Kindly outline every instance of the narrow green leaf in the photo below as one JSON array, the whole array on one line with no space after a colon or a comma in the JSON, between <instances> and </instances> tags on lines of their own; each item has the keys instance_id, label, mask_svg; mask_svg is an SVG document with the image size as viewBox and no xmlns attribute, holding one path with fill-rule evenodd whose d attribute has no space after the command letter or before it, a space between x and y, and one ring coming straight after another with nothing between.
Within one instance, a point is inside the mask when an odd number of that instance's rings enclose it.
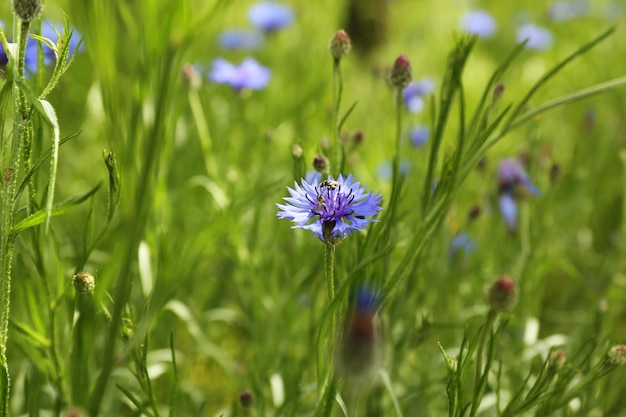
<instances>
[{"instance_id":1,"label":"narrow green leaf","mask_svg":"<svg viewBox=\"0 0 626 417\"><path fill-rule=\"evenodd\" d=\"M380 370L380 375L384 385L389 393L391 399L395 410L396 415L399 417L404 417L401 409L390 379L388 373L383 369Z\"/></svg>"},{"instance_id":2,"label":"narrow green leaf","mask_svg":"<svg viewBox=\"0 0 626 417\"><path fill-rule=\"evenodd\" d=\"M80 196L76 196L54 206L50 211L50 218L64 213L69 209L81 203L87 199L97 191L101 185L101 183L99 183L86 193ZM47 209L42 209L18 222L13 228L11 232L13 236L22 231L40 224L44 222L47 217L48 213Z\"/></svg>"},{"instance_id":3,"label":"narrow green leaf","mask_svg":"<svg viewBox=\"0 0 626 417\"><path fill-rule=\"evenodd\" d=\"M47 100L38 100L41 104L46 117L52 126L52 144L51 165L46 206L46 216L44 226L46 234L49 229L49 224L52 213L53 207L58 161L58 155L60 139L60 131L57 116L53 106Z\"/></svg>"}]
</instances>

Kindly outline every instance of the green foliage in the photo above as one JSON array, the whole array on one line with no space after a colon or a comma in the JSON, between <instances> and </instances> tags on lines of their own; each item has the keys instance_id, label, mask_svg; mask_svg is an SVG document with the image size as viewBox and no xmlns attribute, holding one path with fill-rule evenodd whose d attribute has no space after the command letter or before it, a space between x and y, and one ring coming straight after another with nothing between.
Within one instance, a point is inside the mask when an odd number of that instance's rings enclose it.
<instances>
[{"instance_id":1,"label":"green foliage","mask_svg":"<svg viewBox=\"0 0 626 417\"><path fill-rule=\"evenodd\" d=\"M3 6L1 44L9 59L0 79L0 417L17 415L276 416L497 416L622 415L626 409L620 383L625 371L606 352L624 341L624 189L625 175L624 65L613 58L624 55L623 28L605 20L595 2L588 15L568 22L545 22L557 40L551 50L531 52L513 38L517 10L502 2L484 2L500 24L498 36L489 40L458 33L458 14L439 2L382 2L375 27L393 29L367 49L358 38L359 52L334 61L327 48L331 35L356 17L339 2L293 2L295 24L265 35L262 47L249 53L273 72L267 89L241 92L206 80L213 60L220 56L239 64L249 52L221 50L216 40L224 28L247 26L246 13L252 2L204 1L111 1L97 2L47 2L42 18L65 22L52 40L40 33L41 21L10 23L10 6ZM276 218L277 205L309 170L316 154L330 159L330 174L351 174L370 190L381 191L384 209L369 229L328 245ZM407 111L400 90L389 85L385 73L400 53L410 57L414 79L433 78L437 87L420 115ZM497 176L497 161L508 157L520 161L541 193L516 190L517 222L513 230L505 227L498 205L504 188ZM372 330L381 361L373 372L351 375L340 373L341 343L354 328ZM485 303L485 285L506 274L518 283L517 307L501 315ZM375 314L351 318L352 294L364 286L379 295ZM431 134L424 149L410 146L407 131L416 123L429 125ZM72 276L85 272L96 277L94 293L78 293L72 287ZM37 72L31 73L25 56L29 35L36 46ZM545 16L545 2L527 2L528 16ZM455 238L466 233L475 246L454 247ZM54 54L54 65L45 67L44 49ZM239 400L242 392L252 393L252 402ZM385 163L392 168L390 176L380 172Z\"/></svg>"}]
</instances>

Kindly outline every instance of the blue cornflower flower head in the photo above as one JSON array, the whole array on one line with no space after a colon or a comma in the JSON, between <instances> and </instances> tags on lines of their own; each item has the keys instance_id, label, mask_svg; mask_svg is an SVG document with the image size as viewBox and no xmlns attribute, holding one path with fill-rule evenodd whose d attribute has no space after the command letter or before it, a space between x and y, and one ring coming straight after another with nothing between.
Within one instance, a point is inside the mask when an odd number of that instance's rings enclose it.
<instances>
[{"instance_id":1,"label":"blue cornflower flower head","mask_svg":"<svg viewBox=\"0 0 626 417\"><path fill-rule=\"evenodd\" d=\"M380 300L378 294L366 287L362 287L357 289L353 296L353 306L355 310L372 314L377 310Z\"/></svg>"},{"instance_id":2,"label":"blue cornflower flower head","mask_svg":"<svg viewBox=\"0 0 626 417\"><path fill-rule=\"evenodd\" d=\"M290 6L276 2L267 1L257 3L250 8L248 12L248 16L251 23L254 27L265 32L273 32L286 27L292 24L294 19L294 14L292 9Z\"/></svg>"},{"instance_id":3,"label":"blue cornflower flower head","mask_svg":"<svg viewBox=\"0 0 626 417\"><path fill-rule=\"evenodd\" d=\"M424 106L424 102L423 97L433 92L434 88L434 82L430 79L423 79L411 83L402 91L403 101L410 113L415 114L422 113Z\"/></svg>"},{"instance_id":4,"label":"blue cornflower flower head","mask_svg":"<svg viewBox=\"0 0 626 417\"><path fill-rule=\"evenodd\" d=\"M249 30L228 29L219 34L218 41L220 47L226 50L253 50L259 48L263 41L262 36L257 32Z\"/></svg>"},{"instance_id":5,"label":"blue cornflower flower head","mask_svg":"<svg viewBox=\"0 0 626 417\"><path fill-rule=\"evenodd\" d=\"M511 158L501 160L498 167L498 177L499 193L509 193L513 195L515 191L521 189L531 194L536 195L540 193L539 189L531 182L529 177L522 165L518 160Z\"/></svg>"},{"instance_id":6,"label":"blue cornflower flower head","mask_svg":"<svg viewBox=\"0 0 626 417\"><path fill-rule=\"evenodd\" d=\"M290 197L284 198L287 204L276 204L280 210L276 215L281 219L291 219L296 225L292 228L299 228L311 231L314 235L325 243L332 244L337 242L354 231L360 231L366 228L369 223L376 221L374 217L383 209L380 205L382 198L379 193L366 192L366 187L353 180L351 174L346 177L340 176L336 179L331 177L319 183L309 183L303 179L299 185L296 181L293 189L288 187Z\"/></svg>"},{"instance_id":7,"label":"blue cornflower flower head","mask_svg":"<svg viewBox=\"0 0 626 417\"><path fill-rule=\"evenodd\" d=\"M462 30L468 33L477 35L480 38L490 38L496 33L497 26L495 19L487 11L481 10L467 12L462 18L460 24Z\"/></svg>"},{"instance_id":8,"label":"blue cornflower flower head","mask_svg":"<svg viewBox=\"0 0 626 417\"><path fill-rule=\"evenodd\" d=\"M517 221L518 215L517 204L512 194L507 192L500 195L498 202L500 211L503 218L508 231L512 233L517 229Z\"/></svg>"},{"instance_id":9,"label":"blue cornflower flower head","mask_svg":"<svg viewBox=\"0 0 626 417\"><path fill-rule=\"evenodd\" d=\"M266 87L269 81L271 73L269 69L260 65L257 61L252 58L247 58L238 66L234 65L222 58L218 58L213 61L212 68L208 76L211 81L220 84L227 84L238 91L245 89L262 89Z\"/></svg>"},{"instance_id":10,"label":"blue cornflower flower head","mask_svg":"<svg viewBox=\"0 0 626 417\"><path fill-rule=\"evenodd\" d=\"M410 129L409 133L409 137L411 144L415 147L421 147L425 145L428 141L430 132L429 127L422 125L415 125Z\"/></svg>"},{"instance_id":11,"label":"blue cornflower flower head","mask_svg":"<svg viewBox=\"0 0 626 417\"><path fill-rule=\"evenodd\" d=\"M450 244L449 251L449 257L454 258L458 253L463 252L464 254L468 254L472 252L476 249L476 244L472 238L466 233L460 232L455 235Z\"/></svg>"},{"instance_id":12,"label":"blue cornflower flower head","mask_svg":"<svg viewBox=\"0 0 626 417\"><path fill-rule=\"evenodd\" d=\"M524 48L537 51L542 51L547 49L552 46L553 40L552 33L546 29L533 24L526 24L518 27L516 39L519 44L527 40Z\"/></svg>"}]
</instances>

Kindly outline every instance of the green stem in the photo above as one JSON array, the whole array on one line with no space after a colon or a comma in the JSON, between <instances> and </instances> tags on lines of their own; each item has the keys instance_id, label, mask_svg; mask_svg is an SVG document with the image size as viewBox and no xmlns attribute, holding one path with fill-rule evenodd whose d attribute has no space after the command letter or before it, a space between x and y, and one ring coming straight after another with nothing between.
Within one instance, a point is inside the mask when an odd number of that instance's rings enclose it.
<instances>
[{"instance_id":1,"label":"green stem","mask_svg":"<svg viewBox=\"0 0 626 417\"><path fill-rule=\"evenodd\" d=\"M188 95L189 103L193 119L198 133L204 156L205 167L208 175L213 179L218 179L218 174L217 163L213 153L212 139L208 125L200 99L196 89L190 89Z\"/></svg>"},{"instance_id":2,"label":"green stem","mask_svg":"<svg viewBox=\"0 0 626 417\"><path fill-rule=\"evenodd\" d=\"M476 353L476 363L475 380L474 393L470 415L472 417L476 415L479 406L481 402L484 390L484 385L483 383L485 374L490 370L488 369L483 369L483 362L484 352L488 334L491 334L494 323L498 315L497 311L493 309L490 309L486 319L485 325L483 326L481 335Z\"/></svg>"},{"instance_id":3,"label":"green stem","mask_svg":"<svg viewBox=\"0 0 626 417\"><path fill-rule=\"evenodd\" d=\"M339 115L342 92L342 77L341 73L340 60L333 60L333 117L332 138L331 149L330 172L335 172L335 177L342 172L340 149L339 134Z\"/></svg>"}]
</instances>

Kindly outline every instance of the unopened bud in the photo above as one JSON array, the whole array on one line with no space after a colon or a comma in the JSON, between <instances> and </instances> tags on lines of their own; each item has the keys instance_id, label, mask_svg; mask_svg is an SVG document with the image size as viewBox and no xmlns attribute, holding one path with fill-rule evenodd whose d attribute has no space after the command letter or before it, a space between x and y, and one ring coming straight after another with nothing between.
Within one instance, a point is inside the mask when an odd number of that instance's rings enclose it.
<instances>
[{"instance_id":1,"label":"unopened bud","mask_svg":"<svg viewBox=\"0 0 626 417\"><path fill-rule=\"evenodd\" d=\"M558 371L562 368L565 362L566 358L565 352L561 349L556 349L558 350L553 351L550 356L549 359L551 368Z\"/></svg>"},{"instance_id":2,"label":"unopened bud","mask_svg":"<svg viewBox=\"0 0 626 417\"><path fill-rule=\"evenodd\" d=\"M314 157L313 162L313 167L316 171L321 173L323 174L327 174L329 169L329 162L327 158L322 155L318 155Z\"/></svg>"},{"instance_id":3,"label":"unopened bud","mask_svg":"<svg viewBox=\"0 0 626 417\"><path fill-rule=\"evenodd\" d=\"M494 103L498 101L502 96L505 90L505 85L502 83L498 83L494 88L493 90L493 94L492 99Z\"/></svg>"},{"instance_id":4,"label":"unopened bud","mask_svg":"<svg viewBox=\"0 0 626 417\"><path fill-rule=\"evenodd\" d=\"M561 172L561 165L555 162L551 165L550 169L549 176L551 182L555 182L559 177Z\"/></svg>"},{"instance_id":5,"label":"unopened bud","mask_svg":"<svg viewBox=\"0 0 626 417\"><path fill-rule=\"evenodd\" d=\"M42 9L41 0L13 0L13 11L20 19L24 21L29 22L38 18L40 14Z\"/></svg>"},{"instance_id":6,"label":"unopened bud","mask_svg":"<svg viewBox=\"0 0 626 417\"><path fill-rule=\"evenodd\" d=\"M292 156L294 159L298 159L302 158L303 152L303 151L302 147L298 144L294 144L292 147Z\"/></svg>"},{"instance_id":7,"label":"unopened bud","mask_svg":"<svg viewBox=\"0 0 626 417\"><path fill-rule=\"evenodd\" d=\"M357 130L354 134L352 138L354 145L359 145L363 142L364 138L364 132L361 130Z\"/></svg>"},{"instance_id":8,"label":"unopened bud","mask_svg":"<svg viewBox=\"0 0 626 417\"><path fill-rule=\"evenodd\" d=\"M95 279L93 275L85 272L81 272L73 276L72 282L76 291L81 294L92 294L95 288Z\"/></svg>"},{"instance_id":9,"label":"unopened bud","mask_svg":"<svg viewBox=\"0 0 626 417\"><path fill-rule=\"evenodd\" d=\"M626 345L616 345L611 348L608 353L609 362L613 365L619 366L626 365Z\"/></svg>"},{"instance_id":10,"label":"unopened bud","mask_svg":"<svg viewBox=\"0 0 626 417\"><path fill-rule=\"evenodd\" d=\"M468 214L469 221L470 220L476 220L482 213L482 206L479 204L475 204L470 210Z\"/></svg>"},{"instance_id":11,"label":"unopened bud","mask_svg":"<svg viewBox=\"0 0 626 417\"><path fill-rule=\"evenodd\" d=\"M191 64L184 64L182 71L182 78L185 85L189 90L197 90L201 87L202 79L201 75L195 67Z\"/></svg>"},{"instance_id":12,"label":"unopened bud","mask_svg":"<svg viewBox=\"0 0 626 417\"><path fill-rule=\"evenodd\" d=\"M87 417L87 413L83 410L79 408L72 407L67 409L62 413L62 417Z\"/></svg>"},{"instance_id":13,"label":"unopened bud","mask_svg":"<svg viewBox=\"0 0 626 417\"><path fill-rule=\"evenodd\" d=\"M330 53L334 60L338 61L347 56L351 49L351 42L349 37L347 33L342 29L337 32L331 40L329 47Z\"/></svg>"},{"instance_id":14,"label":"unopened bud","mask_svg":"<svg viewBox=\"0 0 626 417\"><path fill-rule=\"evenodd\" d=\"M391 71L390 80L391 84L395 87L399 89L403 89L408 86L412 79L412 68L410 62L408 58L405 54L401 54L395 61Z\"/></svg>"},{"instance_id":15,"label":"unopened bud","mask_svg":"<svg viewBox=\"0 0 626 417\"><path fill-rule=\"evenodd\" d=\"M239 400L242 407L247 408L251 407L253 403L253 397L252 393L246 390L240 393Z\"/></svg>"},{"instance_id":16,"label":"unopened bud","mask_svg":"<svg viewBox=\"0 0 626 417\"><path fill-rule=\"evenodd\" d=\"M515 282L510 276L503 276L494 282L489 289L487 297L488 303L493 310L500 312L504 312L512 310L517 300L517 290Z\"/></svg>"}]
</instances>

